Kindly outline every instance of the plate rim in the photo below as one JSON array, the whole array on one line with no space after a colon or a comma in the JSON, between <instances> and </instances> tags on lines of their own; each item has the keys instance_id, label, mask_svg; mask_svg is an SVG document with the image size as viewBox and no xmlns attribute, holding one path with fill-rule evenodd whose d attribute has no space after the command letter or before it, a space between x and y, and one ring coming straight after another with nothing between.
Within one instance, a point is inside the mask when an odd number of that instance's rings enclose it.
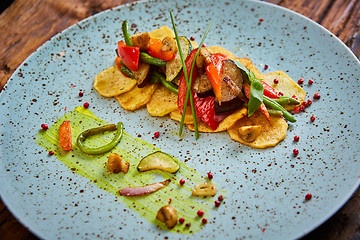
<instances>
[{"instance_id":1,"label":"plate rim","mask_svg":"<svg viewBox=\"0 0 360 240\"><path fill-rule=\"evenodd\" d=\"M16 69L11 75L3 87L0 93L0 98L3 95L15 80L13 80L19 72L19 71L29 59L35 57L42 49L46 47L54 41L59 41L55 39L64 34L77 28L82 24L87 22L102 15L105 15L113 11L117 11L117 9L126 8L140 4L150 3L158 5L159 1L153 0L143 0L124 4L123 4L97 13L79 21L62 30L43 43L34 51L29 55L26 58ZM295 11L273 3L269 2L253 0L240 0L238 1L251 2L262 5L267 5L295 15L307 22L307 24L313 24L330 35L347 50L347 54L350 54L360 67L360 61L347 45L334 34L324 27L315 21ZM331 212L330 211L322 218L318 219L318 221L314 222L314 225L303 231L302 235L296 236L296 238L303 237L315 230L323 224L339 211L349 200L358 189L360 186L360 177L355 185L354 183L351 191L341 198L336 206L334 205ZM0 187L0 197L6 207L11 213L25 228L38 237L41 238L42 236L41 232L34 229L31 223L24 222L17 210L9 202L12 200L6 196L4 197L3 191L4 187Z\"/></svg>"}]
</instances>

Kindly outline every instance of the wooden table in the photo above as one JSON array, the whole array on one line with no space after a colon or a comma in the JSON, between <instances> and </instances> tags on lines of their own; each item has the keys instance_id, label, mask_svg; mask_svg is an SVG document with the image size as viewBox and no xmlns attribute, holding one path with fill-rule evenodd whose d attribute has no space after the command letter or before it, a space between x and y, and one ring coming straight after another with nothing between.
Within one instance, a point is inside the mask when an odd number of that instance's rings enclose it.
<instances>
[{"instance_id":1,"label":"wooden table","mask_svg":"<svg viewBox=\"0 0 360 240\"><path fill-rule=\"evenodd\" d=\"M11 75L22 62L33 52L46 41L59 32L82 19L109 8L133 1L128 0L33 0L14 0L16 1L0 15L0 90L4 86ZM339 37L359 58L360 54L360 0L268 0L268 1L295 11L308 17L319 23ZM360 189L358 189L347 203L331 218L311 233L303 239L360 239ZM0 239L38 239L34 235L21 225L0 200Z\"/></svg>"}]
</instances>

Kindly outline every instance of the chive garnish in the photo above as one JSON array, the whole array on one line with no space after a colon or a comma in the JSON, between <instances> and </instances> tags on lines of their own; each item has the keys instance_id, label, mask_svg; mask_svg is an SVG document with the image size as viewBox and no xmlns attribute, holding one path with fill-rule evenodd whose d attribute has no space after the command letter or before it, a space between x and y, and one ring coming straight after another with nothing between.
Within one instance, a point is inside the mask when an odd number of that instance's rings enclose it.
<instances>
[{"instance_id":1,"label":"chive garnish","mask_svg":"<svg viewBox=\"0 0 360 240\"><path fill-rule=\"evenodd\" d=\"M170 10L170 14L173 27L177 43L181 61L182 63L184 75L187 85L187 92L184 105L181 121L180 125L179 136L181 137L182 132L183 128L186 110L189 98L190 98L191 111L192 111L194 125L195 131L195 137L197 140L199 136L197 123L196 114L194 106L193 99L191 92L192 78L194 68L197 56L208 33L213 20L212 19L201 41L192 63L190 74L190 79L188 75L184 59L182 53L179 39L175 24L172 13Z\"/></svg>"}]
</instances>

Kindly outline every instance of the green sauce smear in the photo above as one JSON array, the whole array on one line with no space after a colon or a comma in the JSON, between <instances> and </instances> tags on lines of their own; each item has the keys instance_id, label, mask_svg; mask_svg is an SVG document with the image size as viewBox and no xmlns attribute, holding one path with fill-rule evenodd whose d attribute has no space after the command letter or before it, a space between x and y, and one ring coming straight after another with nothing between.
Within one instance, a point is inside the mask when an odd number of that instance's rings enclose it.
<instances>
[{"instance_id":1,"label":"green sauce smear","mask_svg":"<svg viewBox=\"0 0 360 240\"><path fill-rule=\"evenodd\" d=\"M209 219L211 210L214 209L214 197L209 197L205 198L192 196L191 193L193 187L197 184L206 181L206 179L184 163L178 160L180 167L179 171L173 174L157 170L145 172L138 172L136 168L141 159L145 156L155 151L160 151L162 150L149 143L140 139L130 136L125 131L119 144L109 152L101 155L89 155L84 153L77 147L76 142L77 136L82 132L87 129L108 124L108 123L98 118L89 110L82 107L78 107L60 118L46 131L40 130L36 138L36 142L48 151L54 151L54 156L75 173L90 180L90 182L100 188L113 194L125 205L137 213L151 223L157 225L162 229L183 234L190 234L199 231L204 224L201 222L201 218L197 216L197 211L201 209L205 213L203 217ZM171 178L171 183L167 186L154 193L148 195L133 197L120 196L118 192L120 188L140 186L166 180ZM171 231L161 222L156 219L157 212L161 207L169 204L171 198L171 204L177 211L179 218L185 218L185 223L176 225ZM67 152L62 150L58 143L58 131L61 123L66 120L71 120L73 150ZM124 160L130 163L130 168L127 174L119 173L115 174L107 171L107 157L112 152L121 155ZM102 134L90 137L86 140L86 144L91 147L100 146L105 144L113 139L114 133L112 132ZM185 179L186 183L183 185L178 184L180 179ZM191 227L185 227L186 223L191 223Z\"/></svg>"}]
</instances>

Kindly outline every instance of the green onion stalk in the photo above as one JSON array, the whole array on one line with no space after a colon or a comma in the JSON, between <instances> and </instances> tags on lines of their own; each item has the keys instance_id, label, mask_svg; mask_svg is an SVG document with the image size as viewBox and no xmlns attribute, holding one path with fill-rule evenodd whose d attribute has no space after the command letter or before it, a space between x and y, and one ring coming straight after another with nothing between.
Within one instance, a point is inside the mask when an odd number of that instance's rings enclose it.
<instances>
[{"instance_id":1,"label":"green onion stalk","mask_svg":"<svg viewBox=\"0 0 360 240\"><path fill-rule=\"evenodd\" d=\"M184 58L182 54L179 38L176 28L173 16L171 11L170 10L170 14L173 27L176 38L177 43L183 68L184 75L187 85L187 92L182 116L180 125L179 136L181 136L183 128L186 110L187 105L190 98L191 112L192 110L192 112L195 131L195 137L197 140L199 136L197 123L196 114L194 106L193 99L191 92L192 78L193 72L195 65L196 59L204 41L210 29L211 23L212 25L212 19L201 41L198 49L195 55L195 57L193 61L190 73L190 79L189 76L188 76Z\"/></svg>"}]
</instances>

